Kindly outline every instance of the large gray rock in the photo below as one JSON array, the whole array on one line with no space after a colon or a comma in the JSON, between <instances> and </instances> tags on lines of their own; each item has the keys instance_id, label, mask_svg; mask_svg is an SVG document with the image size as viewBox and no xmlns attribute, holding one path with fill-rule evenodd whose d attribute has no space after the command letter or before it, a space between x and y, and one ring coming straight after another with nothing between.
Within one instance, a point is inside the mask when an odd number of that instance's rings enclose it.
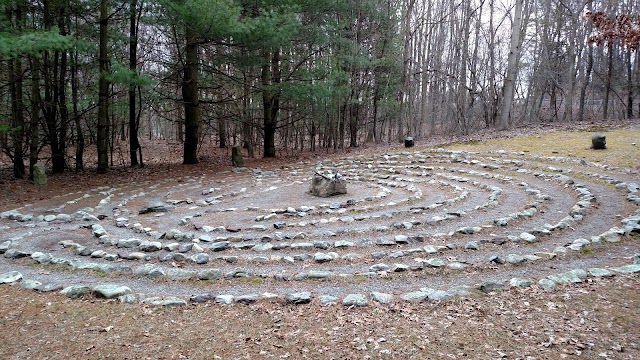
<instances>
[{"instance_id":1,"label":"large gray rock","mask_svg":"<svg viewBox=\"0 0 640 360\"><path fill-rule=\"evenodd\" d=\"M35 185L46 185L47 183L47 177L44 164L40 163L36 163L33 168L33 181Z\"/></svg>"},{"instance_id":2,"label":"large gray rock","mask_svg":"<svg viewBox=\"0 0 640 360\"><path fill-rule=\"evenodd\" d=\"M328 197L347 193L346 183L339 174L325 174L315 173L312 179L312 182L308 191L315 196L322 197Z\"/></svg>"}]
</instances>

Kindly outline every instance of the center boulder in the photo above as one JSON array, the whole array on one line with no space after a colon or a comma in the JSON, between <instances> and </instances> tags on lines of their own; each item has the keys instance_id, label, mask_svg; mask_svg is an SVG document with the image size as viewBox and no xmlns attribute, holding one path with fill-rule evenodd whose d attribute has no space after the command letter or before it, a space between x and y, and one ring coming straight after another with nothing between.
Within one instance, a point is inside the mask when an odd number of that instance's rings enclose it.
<instances>
[{"instance_id":1,"label":"center boulder","mask_svg":"<svg viewBox=\"0 0 640 360\"><path fill-rule=\"evenodd\" d=\"M347 193L346 182L342 176L338 173L327 172L323 173L315 172L309 190L312 195L320 197L330 197Z\"/></svg>"}]
</instances>

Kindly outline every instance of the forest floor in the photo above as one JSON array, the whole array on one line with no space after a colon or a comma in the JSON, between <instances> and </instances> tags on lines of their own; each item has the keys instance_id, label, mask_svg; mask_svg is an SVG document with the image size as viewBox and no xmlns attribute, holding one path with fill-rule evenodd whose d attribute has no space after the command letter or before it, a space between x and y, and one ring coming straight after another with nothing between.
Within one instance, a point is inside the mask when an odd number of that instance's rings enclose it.
<instances>
[{"instance_id":1,"label":"forest floor","mask_svg":"<svg viewBox=\"0 0 640 360\"><path fill-rule=\"evenodd\" d=\"M284 304L281 297L248 305L237 303L225 306L210 302L174 307L163 307L87 297L71 300L58 293L27 290L18 286L0 285L0 358L7 359L237 359L287 358L334 359L396 358L435 359L551 359L574 358L597 359L639 359L640 352L640 273L604 278L590 277L581 283L546 291L537 285L503 291L415 303L397 301L384 305L371 301L367 307L325 306L315 302L305 305ZM533 127L496 134L481 132L468 136L434 138L416 148L420 150L436 147L481 153L483 161L496 157L496 150L540 155L548 158L527 158L529 165L570 168L575 172L584 168L554 158L580 159L595 164L587 168L640 183L640 122L609 124L586 124L568 129L558 125ZM56 205L67 194L125 182L160 182L170 190L179 189L185 176L219 178L221 172L231 170L227 150L203 149L208 156L198 165L179 165L179 144L144 142L148 166L139 170L116 165L107 175L98 175L93 170L52 176L45 187L35 187L25 180L12 180L6 168L0 172L0 212L16 208ZM323 287L359 290L380 287L400 291L414 282L453 283L460 277L475 279L498 272L500 276L527 275L534 277L575 266L589 267L628 264L634 253L640 252L640 236L625 235L620 245L596 248L547 264L507 268L503 271L479 263L461 276L449 273L439 275L391 276L370 283L329 282L325 285L308 284L312 292L329 291ZM583 224L574 225L576 235L619 224L620 217L632 213L633 208L607 184L576 174L578 180L584 180L597 195L598 203ZM353 155L374 156L387 152L405 151L398 145L365 147L338 153L282 152L277 159L249 159L246 167L278 170L295 161L339 160ZM553 221L552 212L566 211L563 203L573 198L558 187L544 188L544 182L511 171L516 180L538 184L555 198L538 222ZM49 277L56 269L2 261L0 265L0 274L17 265L36 276ZM602 132L607 136L608 150L599 152L588 149L592 132ZM519 195L502 199L496 214L518 210ZM574 235L564 232L542 243L562 245ZM475 189L467 201L466 208L480 203L480 190ZM447 257L468 257L471 264L476 256L454 249ZM245 284L261 292L275 283L269 280L263 284ZM493 210L489 208L466 221L479 221ZM148 282L149 288L173 287L165 282ZM78 273L78 277L100 282L101 278ZM437 229L456 229L457 222ZM353 265L334 261L342 269ZM503 251L512 252L522 248L517 246ZM492 247L490 251L499 254L502 249ZM77 276L66 272L60 278ZM0 243L5 239L0 229Z\"/></svg>"}]
</instances>

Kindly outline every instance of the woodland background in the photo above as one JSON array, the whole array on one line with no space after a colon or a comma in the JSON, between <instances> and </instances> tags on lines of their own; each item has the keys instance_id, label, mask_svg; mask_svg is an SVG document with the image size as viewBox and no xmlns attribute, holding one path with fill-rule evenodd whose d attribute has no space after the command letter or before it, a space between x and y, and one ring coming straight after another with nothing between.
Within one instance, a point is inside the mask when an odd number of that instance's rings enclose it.
<instances>
[{"instance_id":1,"label":"woodland background","mask_svg":"<svg viewBox=\"0 0 640 360\"><path fill-rule=\"evenodd\" d=\"M638 119L640 112L640 64L637 57L640 40L639 2L632 0L171 0L156 1L70 0L0 0L0 110L0 143L5 161L11 164L15 178L28 178L35 162L44 161L52 173L84 170L86 148L97 151L97 171L103 173L114 166L114 148L128 142L130 166L140 166L144 164L143 139L181 143L183 164L198 163L205 144L223 148L240 144L249 157L274 157L282 149L301 151L339 150L368 143L392 143L411 135L418 140L439 134L467 135L484 128L499 130L542 123L570 123L606 119Z\"/></svg>"}]
</instances>

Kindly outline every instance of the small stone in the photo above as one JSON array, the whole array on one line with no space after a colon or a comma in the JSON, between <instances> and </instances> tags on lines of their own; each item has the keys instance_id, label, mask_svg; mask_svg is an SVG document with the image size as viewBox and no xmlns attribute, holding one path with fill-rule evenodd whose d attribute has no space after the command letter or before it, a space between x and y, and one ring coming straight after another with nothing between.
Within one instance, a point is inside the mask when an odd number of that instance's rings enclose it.
<instances>
[{"instance_id":1,"label":"small stone","mask_svg":"<svg viewBox=\"0 0 640 360\"><path fill-rule=\"evenodd\" d=\"M252 251L259 252L269 251L270 250L274 248L273 244L269 243L264 243L262 244L258 244L252 247L251 248Z\"/></svg>"},{"instance_id":2,"label":"small stone","mask_svg":"<svg viewBox=\"0 0 640 360\"><path fill-rule=\"evenodd\" d=\"M319 297L319 300L322 305L333 305L337 303L338 299L337 297L329 295L323 295Z\"/></svg>"},{"instance_id":3,"label":"small stone","mask_svg":"<svg viewBox=\"0 0 640 360\"><path fill-rule=\"evenodd\" d=\"M432 258L425 261L423 262L425 263L432 267L434 267L436 268L445 266L446 263L442 260L438 258Z\"/></svg>"},{"instance_id":4,"label":"small stone","mask_svg":"<svg viewBox=\"0 0 640 360\"><path fill-rule=\"evenodd\" d=\"M342 305L347 306L356 306L361 307L366 306L368 305L368 301L366 297L364 295L360 294L348 294L342 301Z\"/></svg>"},{"instance_id":5,"label":"small stone","mask_svg":"<svg viewBox=\"0 0 640 360\"><path fill-rule=\"evenodd\" d=\"M22 280L23 278L22 274L20 272L16 271L12 271L10 272L4 273L0 275L0 284L8 284L17 282Z\"/></svg>"},{"instance_id":6,"label":"small stone","mask_svg":"<svg viewBox=\"0 0 640 360\"><path fill-rule=\"evenodd\" d=\"M328 262L333 260L333 257L327 254L318 252L314 254L314 260L317 262L321 263Z\"/></svg>"},{"instance_id":7,"label":"small stone","mask_svg":"<svg viewBox=\"0 0 640 360\"><path fill-rule=\"evenodd\" d=\"M396 244L408 244L408 236L399 234L394 237L394 240Z\"/></svg>"},{"instance_id":8,"label":"small stone","mask_svg":"<svg viewBox=\"0 0 640 360\"><path fill-rule=\"evenodd\" d=\"M404 264L395 264L391 267L391 271L394 272L404 272L409 270L409 266Z\"/></svg>"},{"instance_id":9,"label":"small stone","mask_svg":"<svg viewBox=\"0 0 640 360\"><path fill-rule=\"evenodd\" d=\"M468 250L478 250L478 244L476 242L472 241L470 242L469 242L465 245L465 249Z\"/></svg>"},{"instance_id":10,"label":"small stone","mask_svg":"<svg viewBox=\"0 0 640 360\"><path fill-rule=\"evenodd\" d=\"M29 289L32 290L42 285L42 283L38 281L29 279L24 279L20 282L20 286L25 289Z\"/></svg>"},{"instance_id":11,"label":"small stone","mask_svg":"<svg viewBox=\"0 0 640 360\"><path fill-rule=\"evenodd\" d=\"M62 290L61 293L67 296L68 298L75 299L82 297L91 293L91 288L87 286L81 285L74 285L67 287Z\"/></svg>"},{"instance_id":12,"label":"small stone","mask_svg":"<svg viewBox=\"0 0 640 360\"><path fill-rule=\"evenodd\" d=\"M513 287L517 287L524 288L531 286L533 283L531 280L527 279L516 278L512 278L510 281L510 285Z\"/></svg>"},{"instance_id":13,"label":"small stone","mask_svg":"<svg viewBox=\"0 0 640 360\"><path fill-rule=\"evenodd\" d=\"M507 262L511 264L519 264L525 262L526 260L524 257L516 254L509 254L506 259L506 263Z\"/></svg>"},{"instance_id":14,"label":"small stone","mask_svg":"<svg viewBox=\"0 0 640 360\"><path fill-rule=\"evenodd\" d=\"M393 295L385 293L377 292L375 292L375 291L371 293L371 299L375 301L382 304L390 304L393 300Z\"/></svg>"},{"instance_id":15,"label":"small stone","mask_svg":"<svg viewBox=\"0 0 640 360\"><path fill-rule=\"evenodd\" d=\"M245 305L249 305L254 303L258 300L259 296L255 294L250 294L248 295L242 295L235 297L235 302L240 303Z\"/></svg>"},{"instance_id":16,"label":"small stone","mask_svg":"<svg viewBox=\"0 0 640 360\"><path fill-rule=\"evenodd\" d=\"M390 270L390 267L387 265L383 263L378 263L380 264L376 264L369 267L369 271L374 272L379 272L386 271Z\"/></svg>"},{"instance_id":17,"label":"small stone","mask_svg":"<svg viewBox=\"0 0 640 360\"><path fill-rule=\"evenodd\" d=\"M344 240L339 240L334 243L334 247L337 248L341 248L352 247L354 244L352 242Z\"/></svg>"},{"instance_id":18,"label":"small stone","mask_svg":"<svg viewBox=\"0 0 640 360\"><path fill-rule=\"evenodd\" d=\"M547 290L553 289L556 287L556 283L553 280L544 278L546 279L541 279L538 281L538 285Z\"/></svg>"},{"instance_id":19,"label":"small stone","mask_svg":"<svg viewBox=\"0 0 640 360\"><path fill-rule=\"evenodd\" d=\"M219 295L215 297L215 302L221 304L226 304L224 305L232 304L234 300L234 296L232 295Z\"/></svg>"},{"instance_id":20,"label":"small stone","mask_svg":"<svg viewBox=\"0 0 640 360\"><path fill-rule=\"evenodd\" d=\"M131 293L131 289L125 286L118 285L114 284L102 284L94 287L93 292L97 297L102 297L108 299L112 299L124 295Z\"/></svg>"},{"instance_id":21,"label":"small stone","mask_svg":"<svg viewBox=\"0 0 640 360\"><path fill-rule=\"evenodd\" d=\"M214 280L221 279L223 274L221 270L219 269L204 269L206 270L202 270L197 273L197 276L199 280Z\"/></svg>"},{"instance_id":22,"label":"small stone","mask_svg":"<svg viewBox=\"0 0 640 360\"><path fill-rule=\"evenodd\" d=\"M486 281L481 284L480 283L479 289L483 292L488 293L490 292L501 291L505 289L505 285L501 282L491 281Z\"/></svg>"},{"instance_id":23,"label":"small stone","mask_svg":"<svg viewBox=\"0 0 640 360\"><path fill-rule=\"evenodd\" d=\"M220 241L222 242L217 242L210 245L209 249L214 252L222 251L228 249L230 246L230 242L228 241Z\"/></svg>"},{"instance_id":24,"label":"small stone","mask_svg":"<svg viewBox=\"0 0 640 360\"><path fill-rule=\"evenodd\" d=\"M411 292L400 295L400 298L405 301L411 302L412 303L416 303L421 302L427 299L428 297L428 293L421 291L414 291L416 292Z\"/></svg>"},{"instance_id":25,"label":"small stone","mask_svg":"<svg viewBox=\"0 0 640 360\"><path fill-rule=\"evenodd\" d=\"M175 297L168 297L164 298L153 298L145 299L141 302L156 306L170 307L173 306L180 306L187 305L187 301L181 298Z\"/></svg>"},{"instance_id":26,"label":"small stone","mask_svg":"<svg viewBox=\"0 0 640 360\"><path fill-rule=\"evenodd\" d=\"M522 232L519 236L520 239L526 242L527 242L531 243L536 241L536 237L535 236L531 234L526 232Z\"/></svg>"},{"instance_id":27,"label":"small stone","mask_svg":"<svg viewBox=\"0 0 640 360\"><path fill-rule=\"evenodd\" d=\"M285 295L285 299L287 303L292 304L298 305L299 304L306 304L311 302L311 298L312 296L310 292L298 292L296 293L290 293Z\"/></svg>"},{"instance_id":28,"label":"small stone","mask_svg":"<svg viewBox=\"0 0 640 360\"><path fill-rule=\"evenodd\" d=\"M423 248L426 253L431 254L437 253L438 251L434 246L430 245L425 245L424 248Z\"/></svg>"},{"instance_id":29,"label":"small stone","mask_svg":"<svg viewBox=\"0 0 640 360\"><path fill-rule=\"evenodd\" d=\"M615 273L606 269L600 268L591 268L587 270L589 274L590 275L594 277L610 277L615 276Z\"/></svg>"},{"instance_id":30,"label":"small stone","mask_svg":"<svg viewBox=\"0 0 640 360\"><path fill-rule=\"evenodd\" d=\"M205 253L198 253L192 257L193 262L194 262L197 264L205 264L209 262L209 255Z\"/></svg>"}]
</instances>

